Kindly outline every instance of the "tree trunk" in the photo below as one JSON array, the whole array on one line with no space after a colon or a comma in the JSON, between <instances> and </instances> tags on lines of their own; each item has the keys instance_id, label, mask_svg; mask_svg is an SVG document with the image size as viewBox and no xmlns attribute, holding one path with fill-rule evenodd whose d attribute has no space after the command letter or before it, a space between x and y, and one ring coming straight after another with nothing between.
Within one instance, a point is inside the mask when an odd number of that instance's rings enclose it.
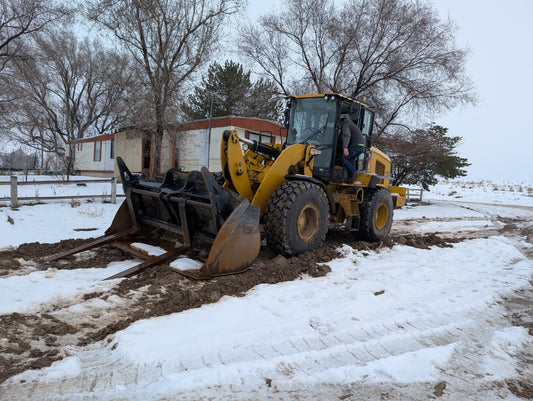
<instances>
[{"instance_id":1,"label":"tree trunk","mask_svg":"<svg viewBox=\"0 0 533 401\"><path fill-rule=\"evenodd\" d=\"M156 129L153 135L153 139L152 146L153 151L151 161L151 174L150 179L155 182L157 176L162 176L161 167L161 160L162 142L163 134L164 130L162 125L158 124L157 125Z\"/></svg>"},{"instance_id":2,"label":"tree trunk","mask_svg":"<svg viewBox=\"0 0 533 401\"><path fill-rule=\"evenodd\" d=\"M157 176L161 176L161 163L162 141L164 130L164 121L165 108L163 103L156 96L155 101L156 129L153 135L152 146L153 151L151 159L151 172L150 179L155 181Z\"/></svg>"}]
</instances>

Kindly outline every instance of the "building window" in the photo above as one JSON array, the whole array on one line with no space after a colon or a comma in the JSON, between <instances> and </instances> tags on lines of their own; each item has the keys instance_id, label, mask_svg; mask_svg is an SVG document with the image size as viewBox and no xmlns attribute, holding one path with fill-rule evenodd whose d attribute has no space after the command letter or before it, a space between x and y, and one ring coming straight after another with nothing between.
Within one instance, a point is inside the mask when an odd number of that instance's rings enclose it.
<instances>
[{"instance_id":1,"label":"building window","mask_svg":"<svg viewBox=\"0 0 533 401\"><path fill-rule=\"evenodd\" d=\"M110 142L110 153L109 157L110 159L114 159L115 155L113 154L115 154L114 149L114 139L111 139Z\"/></svg>"},{"instance_id":2,"label":"building window","mask_svg":"<svg viewBox=\"0 0 533 401\"><path fill-rule=\"evenodd\" d=\"M82 147L83 143L79 142L77 144L77 149L78 151L82 151Z\"/></svg>"},{"instance_id":3,"label":"building window","mask_svg":"<svg viewBox=\"0 0 533 401\"><path fill-rule=\"evenodd\" d=\"M95 141L94 146L94 161L101 161L101 152L102 142L100 141Z\"/></svg>"}]
</instances>

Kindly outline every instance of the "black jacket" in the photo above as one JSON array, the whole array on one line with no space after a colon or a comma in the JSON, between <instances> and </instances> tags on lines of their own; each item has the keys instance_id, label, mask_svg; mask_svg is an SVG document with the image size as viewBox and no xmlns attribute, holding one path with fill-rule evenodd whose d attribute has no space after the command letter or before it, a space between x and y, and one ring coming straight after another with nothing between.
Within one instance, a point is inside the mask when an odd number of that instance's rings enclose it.
<instances>
[{"instance_id":1,"label":"black jacket","mask_svg":"<svg viewBox=\"0 0 533 401\"><path fill-rule=\"evenodd\" d=\"M341 127L342 131L343 145L344 148L348 148L349 146L358 145L360 144L364 146L364 138L362 133L358 126L350 119L346 118L343 122Z\"/></svg>"}]
</instances>

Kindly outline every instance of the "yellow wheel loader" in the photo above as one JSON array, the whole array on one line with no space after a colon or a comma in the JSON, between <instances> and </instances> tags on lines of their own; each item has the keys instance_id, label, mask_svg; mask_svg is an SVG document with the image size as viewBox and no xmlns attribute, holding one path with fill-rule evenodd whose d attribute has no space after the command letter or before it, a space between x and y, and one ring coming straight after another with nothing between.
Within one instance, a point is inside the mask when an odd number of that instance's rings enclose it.
<instances>
[{"instance_id":1,"label":"yellow wheel loader","mask_svg":"<svg viewBox=\"0 0 533 401\"><path fill-rule=\"evenodd\" d=\"M162 183L145 182L130 172L121 158L117 159L126 198L105 235L85 245L54 256L52 260L109 243L142 257L147 261L109 278L129 276L147 267L175 260L170 265L175 266L176 259L187 255L204 262L196 268L178 268L182 274L199 279L244 271L252 264L259 252L261 244L260 225L262 226L267 246L277 253L290 257L318 248L323 242L329 227L336 226L358 233L362 240L380 241L390 233L394 208L405 204L405 188L390 186L390 159L372 145L373 112L365 104L335 93L289 96L285 115L286 137L283 144L267 144L238 137L237 131L224 131L221 145L222 176L218 179L205 168L185 175L173 169L168 171ZM354 162L358 174L355 182L348 183L343 156L340 121L345 118L351 118L362 131L366 142L365 152ZM151 255L134 244L148 242L162 249L159 255Z\"/></svg>"}]
</instances>

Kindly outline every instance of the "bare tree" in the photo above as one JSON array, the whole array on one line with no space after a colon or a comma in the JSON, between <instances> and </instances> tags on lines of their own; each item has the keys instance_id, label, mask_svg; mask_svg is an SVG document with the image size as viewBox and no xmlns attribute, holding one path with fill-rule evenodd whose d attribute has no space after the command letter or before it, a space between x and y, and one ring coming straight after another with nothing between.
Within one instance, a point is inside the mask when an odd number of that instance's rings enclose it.
<instances>
[{"instance_id":1,"label":"bare tree","mask_svg":"<svg viewBox=\"0 0 533 401\"><path fill-rule=\"evenodd\" d=\"M454 40L455 27L451 21L441 21L431 6L418 1L400 0L349 0L336 7L334 0L293 0L285 2L284 11L262 17L259 26L246 27L243 31L241 46L242 52L252 60L287 93L294 91L340 92L367 102L377 110L375 137L379 137L390 126L409 122L413 116L426 112L433 113L474 101L473 88L465 69L467 50L456 48Z\"/></svg>"},{"instance_id":2,"label":"bare tree","mask_svg":"<svg viewBox=\"0 0 533 401\"><path fill-rule=\"evenodd\" d=\"M52 0L0 0L0 72L4 69L9 62L18 57L23 57L24 53L23 51L24 39L38 32L42 31L45 27L70 14L70 10L66 7Z\"/></svg>"},{"instance_id":3,"label":"bare tree","mask_svg":"<svg viewBox=\"0 0 533 401\"><path fill-rule=\"evenodd\" d=\"M68 18L73 10L53 0L0 0L0 78L9 79L9 67L14 60L23 60L31 57L32 38L39 32L63 19ZM12 95L8 89L4 87L2 80L0 80L0 114L5 115L9 110L11 106ZM0 127L4 132L8 132L3 119L0 119Z\"/></svg>"},{"instance_id":4,"label":"bare tree","mask_svg":"<svg viewBox=\"0 0 533 401\"><path fill-rule=\"evenodd\" d=\"M70 32L64 31L40 35L35 41L34 53L31 59L15 60L12 75L3 82L13 96L9 112L4 116L13 134L19 142L34 148L64 156L66 170L72 169L72 156L76 139L108 132L126 122L128 106L125 102L125 95L131 79L128 59L115 53L104 50L99 42L87 40L79 41Z\"/></svg>"},{"instance_id":5,"label":"bare tree","mask_svg":"<svg viewBox=\"0 0 533 401\"><path fill-rule=\"evenodd\" d=\"M97 22L107 28L133 56L135 60L143 70L150 93L152 120L155 124L154 142L156 150L152 161L152 176L159 174L160 167L159 158L164 127L172 117L167 114L171 106L177 102L178 93L185 83L190 80L193 73L208 60L218 41L222 25L228 16L237 12L243 0L177 0L173 1L157 0L96 0L91 3L88 14L90 19Z\"/></svg>"}]
</instances>

